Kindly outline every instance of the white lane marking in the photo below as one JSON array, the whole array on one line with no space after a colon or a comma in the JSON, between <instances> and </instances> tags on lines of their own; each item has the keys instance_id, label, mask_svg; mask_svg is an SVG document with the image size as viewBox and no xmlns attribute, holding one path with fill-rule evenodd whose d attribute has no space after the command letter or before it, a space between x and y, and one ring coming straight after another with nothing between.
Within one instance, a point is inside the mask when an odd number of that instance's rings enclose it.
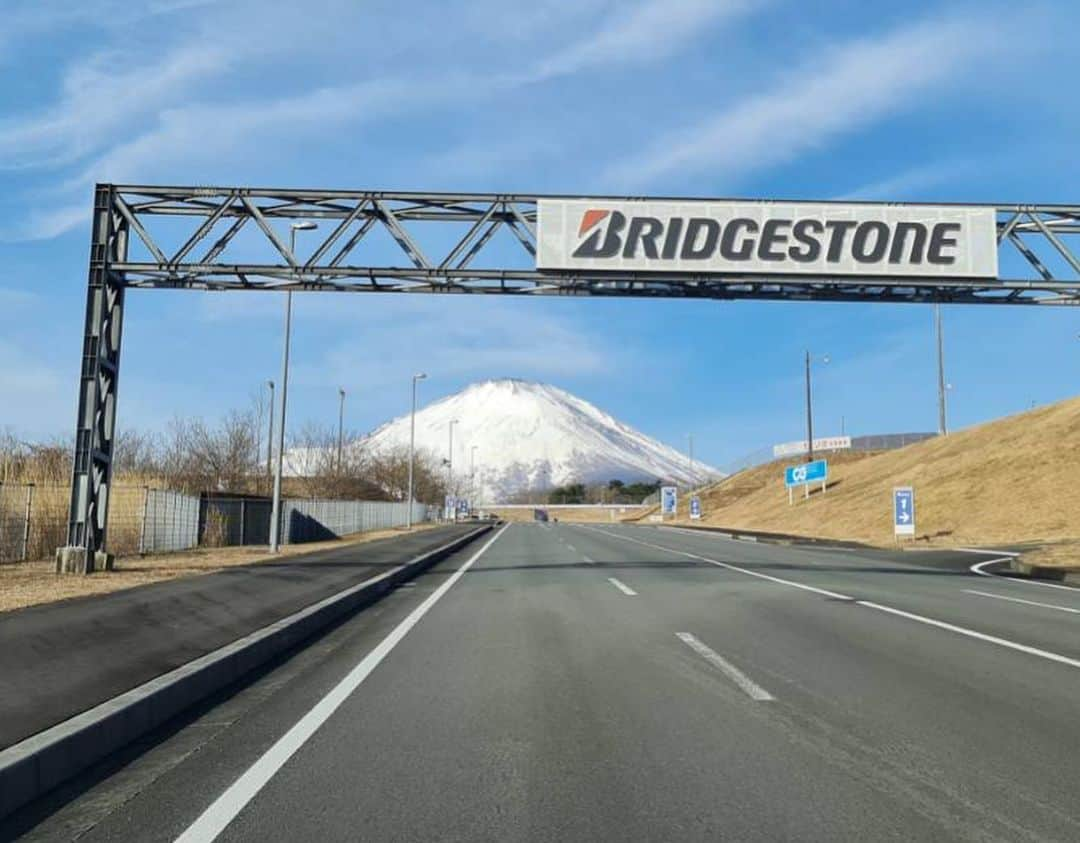
<instances>
[{"instance_id":1,"label":"white lane marking","mask_svg":"<svg viewBox=\"0 0 1080 843\"><path fill-rule=\"evenodd\" d=\"M588 556L583 556L583 559L585 563L590 564L594 564L594 560L592 559Z\"/></svg>"},{"instance_id":2,"label":"white lane marking","mask_svg":"<svg viewBox=\"0 0 1080 843\"><path fill-rule=\"evenodd\" d=\"M1027 645L965 628L934 619L868 601L855 601L860 605L933 626L1000 646L1040 657L1049 660L1068 665L1075 668L1080 668L1080 660L1075 659Z\"/></svg>"},{"instance_id":3,"label":"white lane marking","mask_svg":"<svg viewBox=\"0 0 1080 843\"><path fill-rule=\"evenodd\" d=\"M1020 553L1000 550L968 548L960 547L962 548L955 548L956 551L976 554L997 556L1002 557L1017 557L1021 555Z\"/></svg>"},{"instance_id":4,"label":"white lane marking","mask_svg":"<svg viewBox=\"0 0 1080 843\"><path fill-rule=\"evenodd\" d=\"M859 605L954 632L969 637L1080 669L1080 661L1052 652L930 618L868 601L855 599L851 597L745 569L696 555L644 542L610 533L604 533L610 536L652 547L659 550L708 562L715 565L744 573L748 575L831 597L847 600Z\"/></svg>"},{"instance_id":5,"label":"white lane marking","mask_svg":"<svg viewBox=\"0 0 1080 843\"><path fill-rule=\"evenodd\" d=\"M965 593L982 596L983 597L1018 603L1076 614L1080 614L1080 609L1045 603L1000 595L969 589L964 589Z\"/></svg>"},{"instance_id":6,"label":"white lane marking","mask_svg":"<svg viewBox=\"0 0 1080 843\"><path fill-rule=\"evenodd\" d=\"M282 767L330 717L430 609L498 539L511 526L508 522L488 541L355 666L347 675L253 764L176 839L177 843L208 843L216 838Z\"/></svg>"},{"instance_id":7,"label":"white lane marking","mask_svg":"<svg viewBox=\"0 0 1080 843\"><path fill-rule=\"evenodd\" d=\"M576 552L576 548L571 544L567 541L567 546L571 551Z\"/></svg>"},{"instance_id":8,"label":"white lane marking","mask_svg":"<svg viewBox=\"0 0 1080 843\"><path fill-rule=\"evenodd\" d=\"M758 701L770 701L776 699L773 696L705 644L690 633L682 632L676 633L677 637L731 679L751 698Z\"/></svg>"},{"instance_id":9,"label":"white lane marking","mask_svg":"<svg viewBox=\"0 0 1080 843\"><path fill-rule=\"evenodd\" d=\"M597 528L588 528L625 541L632 542L658 550L708 563L720 567L736 571L754 577L786 585L837 599L851 601L855 599L850 596L764 574L699 555L665 547L604 531Z\"/></svg>"},{"instance_id":10,"label":"white lane marking","mask_svg":"<svg viewBox=\"0 0 1080 843\"><path fill-rule=\"evenodd\" d=\"M608 581L625 594L629 596L637 596L637 592L626 585L616 578L609 576Z\"/></svg>"},{"instance_id":11,"label":"white lane marking","mask_svg":"<svg viewBox=\"0 0 1080 843\"><path fill-rule=\"evenodd\" d=\"M1004 557L987 560L973 565L968 569L976 574L1008 582L1059 589L1074 592L1078 592L1075 587L1036 580L1019 576L1008 577L983 570L987 566L998 563L1010 561L1012 557Z\"/></svg>"}]
</instances>

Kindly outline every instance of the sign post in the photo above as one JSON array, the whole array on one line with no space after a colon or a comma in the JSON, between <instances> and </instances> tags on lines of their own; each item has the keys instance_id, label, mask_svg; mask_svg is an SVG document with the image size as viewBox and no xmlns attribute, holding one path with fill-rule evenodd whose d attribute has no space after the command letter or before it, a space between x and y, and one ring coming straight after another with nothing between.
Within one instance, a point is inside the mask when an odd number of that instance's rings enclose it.
<instances>
[{"instance_id":1,"label":"sign post","mask_svg":"<svg viewBox=\"0 0 1080 843\"><path fill-rule=\"evenodd\" d=\"M910 487L897 487L893 489L894 536L915 536L915 512L914 489Z\"/></svg>"}]
</instances>

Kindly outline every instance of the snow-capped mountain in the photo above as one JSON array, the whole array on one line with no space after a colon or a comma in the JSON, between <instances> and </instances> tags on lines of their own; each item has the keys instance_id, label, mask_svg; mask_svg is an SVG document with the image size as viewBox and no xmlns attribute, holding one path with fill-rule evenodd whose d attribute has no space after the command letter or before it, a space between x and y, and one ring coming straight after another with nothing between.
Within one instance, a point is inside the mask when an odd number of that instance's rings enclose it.
<instances>
[{"instance_id":1,"label":"snow-capped mountain","mask_svg":"<svg viewBox=\"0 0 1080 843\"><path fill-rule=\"evenodd\" d=\"M603 483L615 478L627 482L665 480L699 483L718 472L704 464L694 463L694 478L690 477L689 457L621 422L591 404L563 390L550 385L512 379L480 382L416 411L416 447L444 459L448 451L450 421L456 419L453 432L453 472L455 489L481 503L506 502L514 493L563 485L570 482ZM372 433L365 445L375 451L409 446L410 419L407 414L392 421Z\"/></svg>"}]
</instances>

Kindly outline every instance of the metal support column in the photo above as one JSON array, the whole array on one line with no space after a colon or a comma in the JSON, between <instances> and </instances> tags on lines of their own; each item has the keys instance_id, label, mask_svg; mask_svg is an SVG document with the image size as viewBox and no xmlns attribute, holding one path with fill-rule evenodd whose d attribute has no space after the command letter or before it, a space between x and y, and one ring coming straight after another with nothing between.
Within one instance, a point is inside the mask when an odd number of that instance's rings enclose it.
<instances>
[{"instance_id":1,"label":"metal support column","mask_svg":"<svg viewBox=\"0 0 1080 843\"><path fill-rule=\"evenodd\" d=\"M112 186L100 185L95 191L78 413L76 427L67 545L57 551L57 572L90 573L96 569L111 570L111 561L106 542L109 494L112 478L118 376L121 344L124 292L123 278L110 270L111 263L126 261L128 223L115 213Z\"/></svg>"}]
</instances>

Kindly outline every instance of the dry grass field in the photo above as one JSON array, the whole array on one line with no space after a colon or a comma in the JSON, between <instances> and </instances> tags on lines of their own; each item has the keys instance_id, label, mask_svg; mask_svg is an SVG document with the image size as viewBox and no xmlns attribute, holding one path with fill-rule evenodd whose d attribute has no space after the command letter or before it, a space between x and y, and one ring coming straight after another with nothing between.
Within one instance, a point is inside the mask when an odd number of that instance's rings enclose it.
<instances>
[{"instance_id":1,"label":"dry grass field","mask_svg":"<svg viewBox=\"0 0 1080 843\"><path fill-rule=\"evenodd\" d=\"M156 555L117 557L113 571L109 573L98 572L87 576L56 575L53 560L46 560L0 565L0 612L48 602L115 591L140 585L182 577L211 573L229 567L263 562L315 551L357 544L404 533L404 529L390 529L357 534L338 540L282 546L279 554L270 557L265 546L206 548ZM435 524L419 524L413 530L431 529Z\"/></svg>"},{"instance_id":2,"label":"dry grass field","mask_svg":"<svg viewBox=\"0 0 1080 843\"><path fill-rule=\"evenodd\" d=\"M1071 399L898 449L874 454L842 453L828 454L830 479L826 494L815 488L807 501L797 492L794 506L789 506L782 476L784 460L742 472L702 493L703 522L707 525L861 541L879 545L892 545L892 489L896 486L913 485L916 495L917 545L982 545L1055 542L1040 554L1048 564L1080 565L1080 429L1080 399ZM678 521L687 521L686 501L681 501Z\"/></svg>"}]
</instances>

